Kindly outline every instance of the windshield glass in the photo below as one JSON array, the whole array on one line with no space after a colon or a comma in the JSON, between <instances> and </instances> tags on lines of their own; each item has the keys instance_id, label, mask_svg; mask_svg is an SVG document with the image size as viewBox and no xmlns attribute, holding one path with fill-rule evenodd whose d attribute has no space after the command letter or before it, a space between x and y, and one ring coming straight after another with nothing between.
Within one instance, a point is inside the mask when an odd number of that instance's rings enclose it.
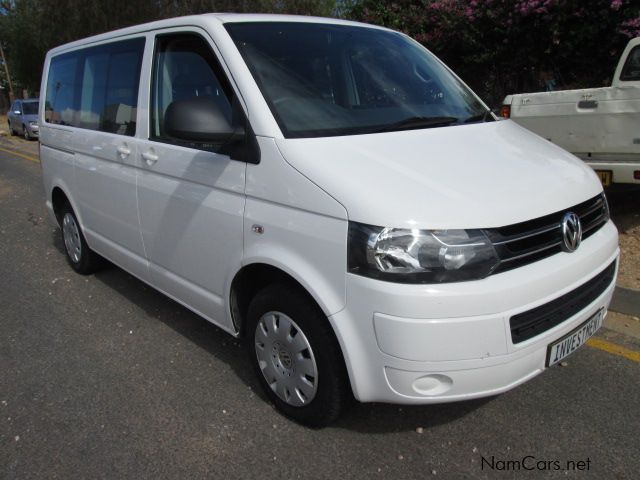
<instances>
[{"instance_id":1,"label":"windshield glass","mask_svg":"<svg viewBox=\"0 0 640 480\"><path fill-rule=\"evenodd\" d=\"M418 44L399 33L372 28L340 25L286 22L226 23L226 28L241 53L286 138L346 135L418 128L431 128L493 119L481 102L432 55Z\"/></svg>"},{"instance_id":2,"label":"windshield glass","mask_svg":"<svg viewBox=\"0 0 640 480\"><path fill-rule=\"evenodd\" d=\"M37 102L23 102L23 114L26 115L37 115L39 103Z\"/></svg>"}]
</instances>

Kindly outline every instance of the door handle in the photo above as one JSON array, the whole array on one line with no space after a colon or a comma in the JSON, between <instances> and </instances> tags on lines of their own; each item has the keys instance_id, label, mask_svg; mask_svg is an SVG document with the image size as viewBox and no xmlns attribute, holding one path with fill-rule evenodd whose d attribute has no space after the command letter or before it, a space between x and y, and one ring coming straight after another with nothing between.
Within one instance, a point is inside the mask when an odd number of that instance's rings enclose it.
<instances>
[{"instance_id":1,"label":"door handle","mask_svg":"<svg viewBox=\"0 0 640 480\"><path fill-rule=\"evenodd\" d=\"M130 147L129 149L127 145L122 145L118 147L117 148L117 152L119 156L122 160L125 160L131 153Z\"/></svg>"},{"instance_id":2,"label":"door handle","mask_svg":"<svg viewBox=\"0 0 640 480\"><path fill-rule=\"evenodd\" d=\"M147 164L148 165L150 166L154 164L158 161L159 157L152 151L148 151L141 154L141 155Z\"/></svg>"}]
</instances>

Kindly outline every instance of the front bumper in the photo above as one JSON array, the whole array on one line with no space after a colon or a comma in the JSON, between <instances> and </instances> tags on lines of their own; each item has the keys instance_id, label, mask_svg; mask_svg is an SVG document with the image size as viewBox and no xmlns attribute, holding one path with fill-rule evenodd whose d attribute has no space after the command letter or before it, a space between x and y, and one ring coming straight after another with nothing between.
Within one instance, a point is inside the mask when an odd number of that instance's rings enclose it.
<instances>
[{"instance_id":1,"label":"front bumper","mask_svg":"<svg viewBox=\"0 0 640 480\"><path fill-rule=\"evenodd\" d=\"M544 370L548 345L568 333L600 309L608 307L615 285L615 280L589 305L561 323L528 340L514 344L511 337L509 320L512 316L547 303L573 290L597 275L619 257L617 230L610 221L585 241L575 253L561 253L526 266L477 281L435 285L409 285L389 283L349 274L347 280L347 307L330 318L342 347L355 396L359 401L416 404L441 403L498 394L521 384Z\"/></svg>"},{"instance_id":2,"label":"front bumper","mask_svg":"<svg viewBox=\"0 0 640 480\"><path fill-rule=\"evenodd\" d=\"M39 126L37 125L27 125L26 127L29 133L32 137L39 137Z\"/></svg>"}]
</instances>

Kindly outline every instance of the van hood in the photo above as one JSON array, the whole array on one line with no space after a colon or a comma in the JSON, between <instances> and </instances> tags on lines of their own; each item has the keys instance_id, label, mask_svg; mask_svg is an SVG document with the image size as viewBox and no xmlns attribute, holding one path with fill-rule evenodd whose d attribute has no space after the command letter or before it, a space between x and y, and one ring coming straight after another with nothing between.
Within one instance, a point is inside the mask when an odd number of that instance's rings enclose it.
<instances>
[{"instance_id":1,"label":"van hood","mask_svg":"<svg viewBox=\"0 0 640 480\"><path fill-rule=\"evenodd\" d=\"M277 144L286 161L333 197L346 208L350 220L384 227L441 229L488 228L504 226L532 219L570 207L596 195L603 189L592 169L572 155L509 120L476 124L362 135L300 139L278 139Z\"/></svg>"}]
</instances>

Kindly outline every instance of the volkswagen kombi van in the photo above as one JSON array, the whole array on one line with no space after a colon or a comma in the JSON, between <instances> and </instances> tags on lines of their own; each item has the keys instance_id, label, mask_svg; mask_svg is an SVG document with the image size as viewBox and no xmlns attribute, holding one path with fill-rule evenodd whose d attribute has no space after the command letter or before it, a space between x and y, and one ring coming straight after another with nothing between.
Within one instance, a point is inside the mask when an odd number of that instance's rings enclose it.
<instances>
[{"instance_id":1,"label":"volkswagen kombi van","mask_svg":"<svg viewBox=\"0 0 640 480\"><path fill-rule=\"evenodd\" d=\"M229 14L209 14L154 22L55 47L45 58L39 117L46 206L61 229L70 266L82 275L92 272L104 257L246 343L249 356L265 393L284 414L307 425L324 425L335 419L348 401L424 404L457 401L498 394L525 382L573 352L601 326L614 287L619 253L617 236L599 180L580 160L510 121L499 121L463 82L424 47L401 33L365 24L311 17Z\"/></svg>"}]
</instances>

